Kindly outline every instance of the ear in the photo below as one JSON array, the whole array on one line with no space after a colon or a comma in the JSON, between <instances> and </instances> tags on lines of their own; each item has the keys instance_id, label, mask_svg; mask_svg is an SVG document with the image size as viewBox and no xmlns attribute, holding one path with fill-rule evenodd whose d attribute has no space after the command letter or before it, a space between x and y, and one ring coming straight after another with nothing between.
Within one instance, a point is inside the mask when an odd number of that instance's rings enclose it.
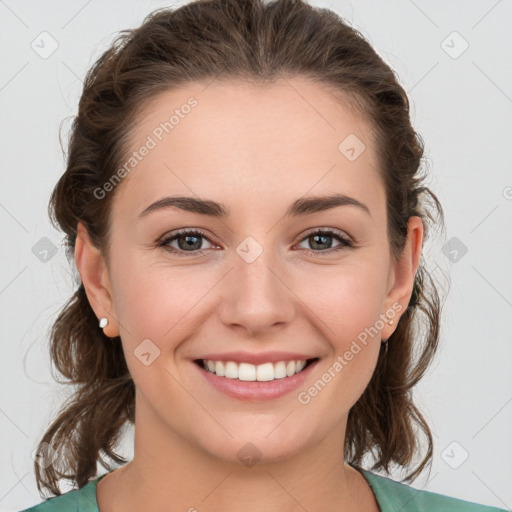
<instances>
[{"instance_id":1,"label":"ear","mask_svg":"<svg viewBox=\"0 0 512 512\"><path fill-rule=\"evenodd\" d=\"M382 340L385 341L391 336L396 328L401 315L406 309L408 305L413 291L415 275L419 265L422 249L424 232L422 219L417 216L411 216L408 222L408 232L406 244L403 252L399 259L393 266L390 272L389 284L388 286L389 290L385 300L386 310L390 312L389 316L391 317L391 311L397 312L393 318L393 325L390 325L386 322L384 327L381 332Z\"/></svg>"},{"instance_id":2,"label":"ear","mask_svg":"<svg viewBox=\"0 0 512 512\"><path fill-rule=\"evenodd\" d=\"M119 335L119 329L112 297L111 286L109 278L107 266L101 253L93 244L90 239L87 229L80 221L78 224L74 255L76 264L90 304L95 313L98 318L106 317L108 320L108 324L103 330L105 335L112 338Z\"/></svg>"}]
</instances>

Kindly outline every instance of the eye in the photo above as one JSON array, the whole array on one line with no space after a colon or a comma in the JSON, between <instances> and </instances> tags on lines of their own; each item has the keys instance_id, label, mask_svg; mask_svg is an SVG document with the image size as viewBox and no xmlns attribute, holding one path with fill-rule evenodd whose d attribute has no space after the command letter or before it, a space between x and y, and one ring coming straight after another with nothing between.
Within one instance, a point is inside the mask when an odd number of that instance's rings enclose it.
<instances>
[{"instance_id":1,"label":"eye","mask_svg":"<svg viewBox=\"0 0 512 512\"><path fill-rule=\"evenodd\" d=\"M304 249L308 255L316 256L320 253L327 253L331 254L345 248L350 248L354 247L354 243L340 231L332 229L321 229L309 233L306 237L301 240L301 244L308 241L314 250ZM157 245L172 253L182 256L186 253L195 254L202 254L206 249L201 247L203 238L212 244L210 240L205 234L198 230L192 229L186 229L177 232L170 236L163 238ZM332 239L339 241L337 246L332 247ZM170 244L177 241L177 247Z\"/></svg>"},{"instance_id":2,"label":"eye","mask_svg":"<svg viewBox=\"0 0 512 512\"><path fill-rule=\"evenodd\" d=\"M345 248L352 248L354 245L350 239L337 230L331 229L324 229L315 231L309 233L306 237L302 239L301 243L308 242L316 250L312 251L306 249L306 253L310 255L317 255L322 252L331 254ZM339 244L332 249L332 239L338 240Z\"/></svg>"},{"instance_id":3,"label":"eye","mask_svg":"<svg viewBox=\"0 0 512 512\"><path fill-rule=\"evenodd\" d=\"M207 240L211 243L208 237L207 237L200 231L192 229L188 229L177 232L169 237L163 239L157 244L170 252L181 255L186 252L197 254L202 254L203 250L199 250L202 244L201 239ZM170 243L176 241L178 246L177 248L170 245Z\"/></svg>"}]
</instances>

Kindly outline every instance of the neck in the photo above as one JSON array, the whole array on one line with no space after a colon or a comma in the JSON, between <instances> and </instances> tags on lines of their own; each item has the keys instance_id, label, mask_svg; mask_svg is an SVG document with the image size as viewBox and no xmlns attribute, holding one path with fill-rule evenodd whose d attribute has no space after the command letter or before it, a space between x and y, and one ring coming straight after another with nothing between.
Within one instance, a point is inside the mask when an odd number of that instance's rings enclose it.
<instances>
[{"instance_id":1,"label":"neck","mask_svg":"<svg viewBox=\"0 0 512 512\"><path fill-rule=\"evenodd\" d=\"M215 510L245 512L265 510L269 512L292 512L308 510L318 510L342 512L361 510L362 501L369 498L364 487L368 487L363 477L343 460L346 421L331 430L329 435L316 444L303 448L295 454L278 460L257 456L253 457L255 463L221 459L209 453L159 421L138 423L136 419L134 460L101 480L98 485L98 503L102 512L122 510L126 512L145 510ZM251 450L249 446L245 448L250 455Z\"/></svg>"}]
</instances>

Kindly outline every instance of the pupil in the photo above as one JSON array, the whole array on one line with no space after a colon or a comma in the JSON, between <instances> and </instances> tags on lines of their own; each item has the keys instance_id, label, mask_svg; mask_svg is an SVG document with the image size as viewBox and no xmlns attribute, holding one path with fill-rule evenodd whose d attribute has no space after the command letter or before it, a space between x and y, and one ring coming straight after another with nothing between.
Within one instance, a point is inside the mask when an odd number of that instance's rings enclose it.
<instances>
[{"instance_id":1,"label":"pupil","mask_svg":"<svg viewBox=\"0 0 512 512\"><path fill-rule=\"evenodd\" d=\"M185 244L185 248L199 249L200 247L199 237L194 235L187 235L179 239L180 242L184 237L186 241ZM313 246L319 246L317 245L327 244L327 239L332 238L328 235L315 235L311 237L313 240ZM192 240L196 240L196 242L190 241ZM182 246L181 242L179 245Z\"/></svg>"},{"instance_id":2,"label":"pupil","mask_svg":"<svg viewBox=\"0 0 512 512\"><path fill-rule=\"evenodd\" d=\"M185 238L186 242L185 243L185 248L188 248L199 249L200 246L199 237L198 237L194 235L186 235L185 237L182 237L178 240L180 241L184 238ZM197 247L194 247L194 242L190 243L190 239L195 239ZM181 245L181 244L182 243L178 244ZM179 247L182 248L184 247Z\"/></svg>"},{"instance_id":3,"label":"pupil","mask_svg":"<svg viewBox=\"0 0 512 512\"><path fill-rule=\"evenodd\" d=\"M324 241L323 243L327 243L325 240L331 237L327 235L315 235L312 237L314 241L315 242L311 245L317 245L317 239L323 239ZM320 242L321 245L322 242Z\"/></svg>"}]
</instances>

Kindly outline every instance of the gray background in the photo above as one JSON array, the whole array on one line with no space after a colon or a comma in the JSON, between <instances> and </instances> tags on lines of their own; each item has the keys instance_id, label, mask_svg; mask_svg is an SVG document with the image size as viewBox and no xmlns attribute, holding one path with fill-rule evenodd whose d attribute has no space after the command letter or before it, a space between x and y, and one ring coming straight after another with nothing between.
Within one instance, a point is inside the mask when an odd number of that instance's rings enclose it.
<instances>
[{"instance_id":1,"label":"gray background","mask_svg":"<svg viewBox=\"0 0 512 512\"><path fill-rule=\"evenodd\" d=\"M314 5L333 8L364 34L397 73L412 102L413 124L426 141L426 160L431 172L429 185L442 202L446 217L446 235L427 246L424 256L433 275L443 283L442 271L451 275L451 282L442 323L442 348L433 366L414 394L433 430L435 445L432 471L415 480L412 486L490 505L512 509L512 371L512 270L512 66L512 2L506 0L454 1L309 1ZM40 437L70 390L56 383L51 373L46 334L59 309L72 293L71 271L63 251L61 234L50 226L46 211L51 190L65 168L57 130L64 119L63 141L76 110L85 72L121 29L136 27L151 10L167 5L180 5L187 2L125 1L28 1L0 0L0 165L2 176L0 191L1 266L0 277L1 351L0 366L0 511L16 511L41 501L34 482L32 454ZM131 457L133 431L126 430L123 455ZM59 46L48 56L53 44Z\"/></svg>"}]
</instances>

